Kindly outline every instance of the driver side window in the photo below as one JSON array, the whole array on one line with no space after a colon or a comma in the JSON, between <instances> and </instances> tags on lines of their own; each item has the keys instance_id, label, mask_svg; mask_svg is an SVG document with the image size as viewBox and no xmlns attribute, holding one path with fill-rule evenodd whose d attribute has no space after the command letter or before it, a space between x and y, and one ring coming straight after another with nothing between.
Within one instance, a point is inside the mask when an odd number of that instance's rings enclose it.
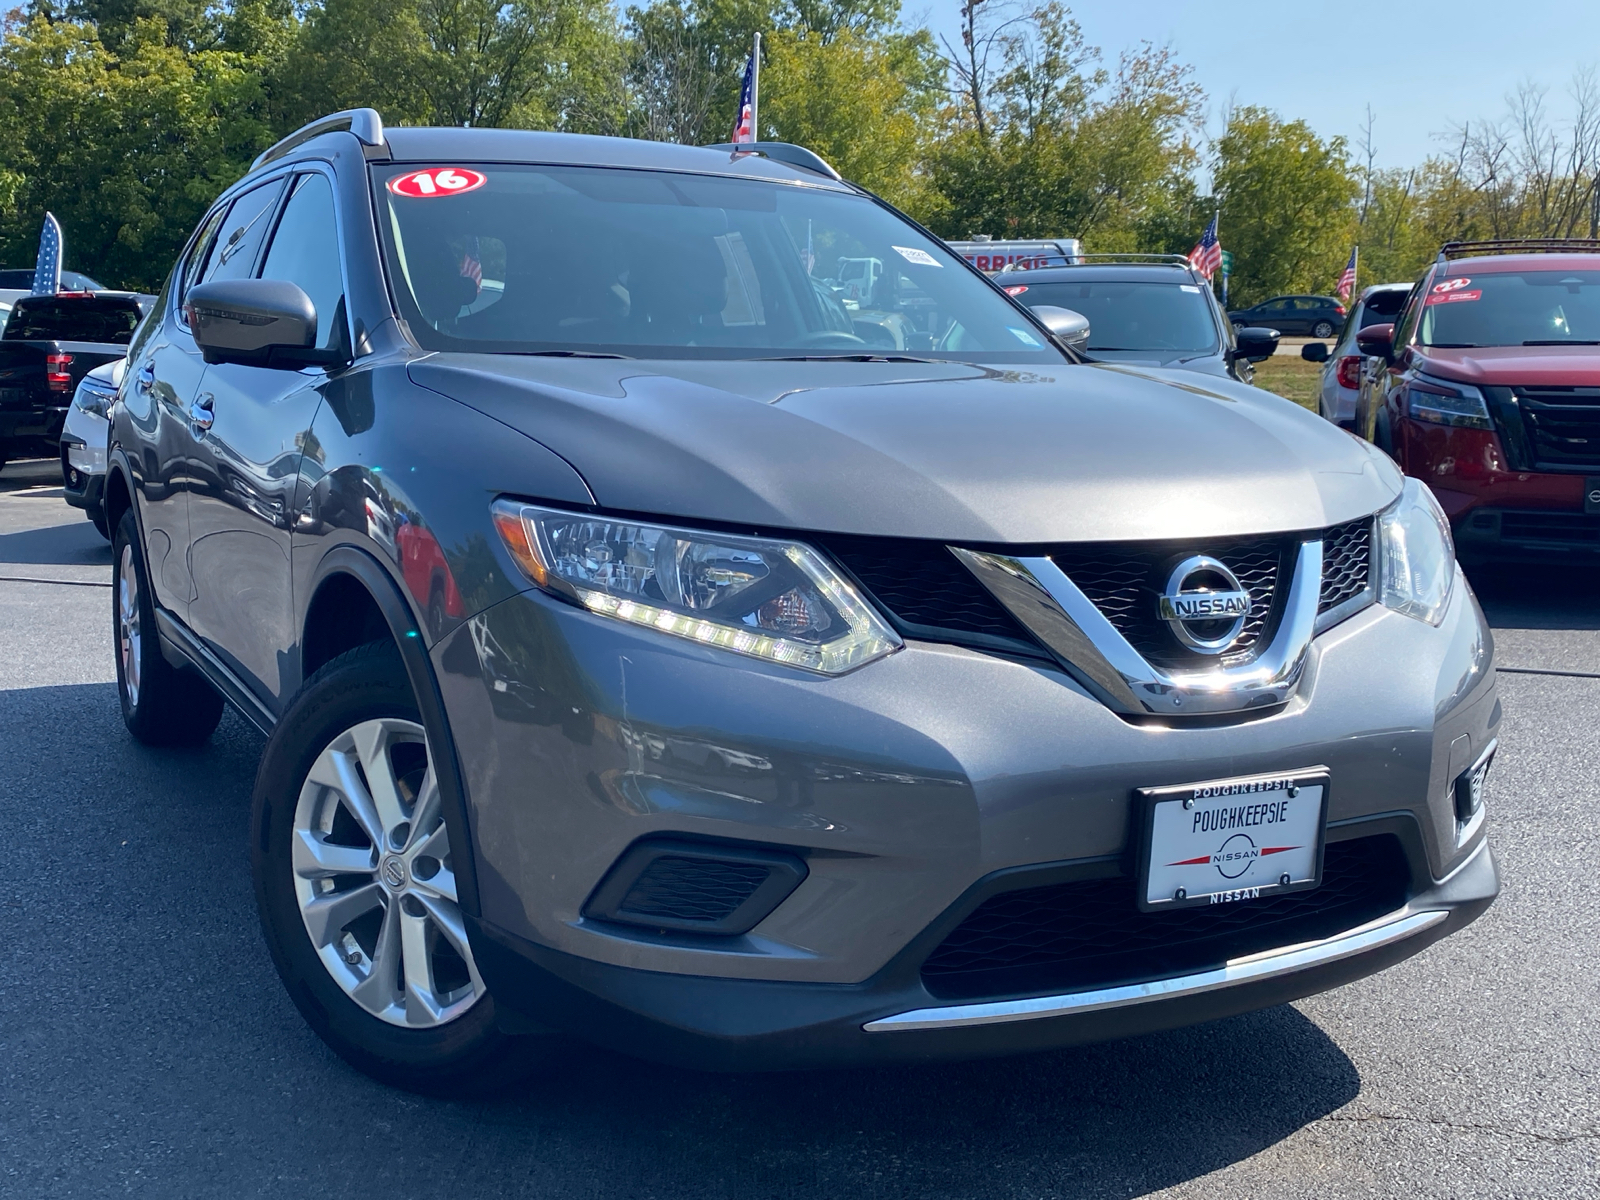
<instances>
[{"instance_id":1,"label":"driver side window","mask_svg":"<svg viewBox=\"0 0 1600 1200\"><path fill-rule=\"evenodd\" d=\"M297 176L263 262L260 278L289 281L303 289L315 308L318 347L326 349L340 347L346 342L344 297L340 251L333 191L326 177L316 172Z\"/></svg>"}]
</instances>

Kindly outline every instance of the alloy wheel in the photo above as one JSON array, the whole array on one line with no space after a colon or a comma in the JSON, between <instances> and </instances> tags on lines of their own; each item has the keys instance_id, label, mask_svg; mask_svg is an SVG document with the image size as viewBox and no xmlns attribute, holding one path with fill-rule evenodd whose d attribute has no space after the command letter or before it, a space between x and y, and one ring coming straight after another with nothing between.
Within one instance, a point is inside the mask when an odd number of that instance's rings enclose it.
<instances>
[{"instance_id":1,"label":"alloy wheel","mask_svg":"<svg viewBox=\"0 0 1600 1200\"><path fill-rule=\"evenodd\" d=\"M366 1012L390 1024L413 1028L436 1027L460 1017L484 994L460 911L440 797L422 727L413 721L387 718L364 721L340 733L320 752L301 788L295 813L292 852L295 891L307 934L331 978Z\"/></svg>"},{"instance_id":2,"label":"alloy wheel","mask_svg":"<svg viewBox=\"0 0 1600 1200\"><path fill-rule=\"evenodd\" d=\"M118 573L117 615L118 631L118 650L122 672L123 684L130 710L137 707L140 687L141 637L140 600L137 573L132 544L125 541L121 551Z\"/></svg>"}]
</instances>

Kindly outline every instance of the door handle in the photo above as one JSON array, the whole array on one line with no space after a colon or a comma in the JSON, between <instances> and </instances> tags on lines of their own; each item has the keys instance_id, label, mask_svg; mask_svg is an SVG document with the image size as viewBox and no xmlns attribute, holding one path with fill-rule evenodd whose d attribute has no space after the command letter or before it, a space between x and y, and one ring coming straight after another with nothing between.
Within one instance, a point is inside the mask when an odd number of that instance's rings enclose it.
<instances>
[{"instance_id":1,"label":"door handle","mask_svg":"<svg viewBox=\"0 0 1600 1200\"><path fill-rule=\"evenodd\" d=\"M214 421L214 396L210 393L204 393L196 397L189 409L189 416L191 423L197 431L209 430Z\"/></svg>"},{"instance_id":2,"label":"door handle","mask_svg":"<svg viewBox=\"0 0 1600 1200\"><path fill-rule=\"evenodd\" d=\"M137 389L141 394L149 395L154 391L155 377L155 369L153 363L147 361L140 369L137 376Z\"/></svg>"}]
</instances>

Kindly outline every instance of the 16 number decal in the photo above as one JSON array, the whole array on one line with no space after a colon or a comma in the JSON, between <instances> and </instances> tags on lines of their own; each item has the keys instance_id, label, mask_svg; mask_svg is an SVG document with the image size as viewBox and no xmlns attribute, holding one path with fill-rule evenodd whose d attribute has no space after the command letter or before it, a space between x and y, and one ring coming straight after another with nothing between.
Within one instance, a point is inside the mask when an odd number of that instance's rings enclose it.
<instances>
[{"instance_id":1,"label":"16 number decal","mask_svg":"<svg viewBox=\"0 0 1600 1200\"><path fill-rule=\"evenodd\" d=\"M393 194L410 198L425 198L463 194L483 186L487 181L486 176L476 171L464 168L446 167L420 170L391 179L386 186Z\"/></svg>"}]
</instances>

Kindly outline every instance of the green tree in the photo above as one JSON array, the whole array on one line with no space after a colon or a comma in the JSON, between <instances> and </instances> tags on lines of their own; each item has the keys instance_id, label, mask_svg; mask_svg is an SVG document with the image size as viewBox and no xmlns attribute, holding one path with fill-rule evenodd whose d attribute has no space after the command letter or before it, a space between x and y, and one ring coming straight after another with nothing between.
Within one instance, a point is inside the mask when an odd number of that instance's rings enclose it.
<instances>
[{"instance_id":1,"label":"green tree","mask_svg":"<svg viewBox=\"0 0 1600 1200\"><path fill-rule=\"evenodd\" d=\"M1094 67L1100 53L1086 44L1068 9L1051 2L1019 18L1001 9L973 28L965 62L950 60L958 101L946 111L944 133L930 151L927 166L931 196L920 215L944 236L1081 237L1090 250L1127 251L1166 247L1176 226L1188 223L1194 192L1191 176L1199 155L1191 138L1204 96L1169 51L1146 44L1122 56L1113 72Z\"/></svg>"},{"instance_id":2,"label":"green tree","mask_svg":"<svg viewBox=\"0 0 1600 1200\"><path fill-rule=\"evenodd\" d=\"M1249 107L1234 110L1214 148L1214 187L1222 218L1220 227L1223 244L1235 254L1231 289L1233 302L1244 306L1283 292L1325 292L1332 289L1357 234L1356 215L1352 205L1361 191L1342 138L1320 139L1304 121L1286 122L1265 109Z\"/></svg>"},{"instance_id":3,"label":"green tree","mask_svg":"<svg viewBox=\"0 0 1600 1200\"><path fill-rule=\"evenodd\" d=\"M871 39L845 29L830 36L806 30L779 30L766 45L767 64L762 78L761 137L804 145L822 155L847 178L906 208L917 206L924 184L917 171L923 150L922 125L935 106L937 73L932 42L927 35Z\"/></svg>"},{"instance_id":4,"label":"green tree","mask_svg":"<svg viewBox=\"0 0 1600 1200\"><path fill-rule=\"evenodd\" d=\"M205 207L274 136L266 119L261 64L221 48L190 53L169 43L165 24L156 18L137 20L123 39L120 54L106 49L92 26L39 15L11 27L0 42L0 256L8 264L30 264L34 260L43 212L53 210L64 226L68 264L108 283L150 288L158 284Z\"/></svg>"}]
</instances>

